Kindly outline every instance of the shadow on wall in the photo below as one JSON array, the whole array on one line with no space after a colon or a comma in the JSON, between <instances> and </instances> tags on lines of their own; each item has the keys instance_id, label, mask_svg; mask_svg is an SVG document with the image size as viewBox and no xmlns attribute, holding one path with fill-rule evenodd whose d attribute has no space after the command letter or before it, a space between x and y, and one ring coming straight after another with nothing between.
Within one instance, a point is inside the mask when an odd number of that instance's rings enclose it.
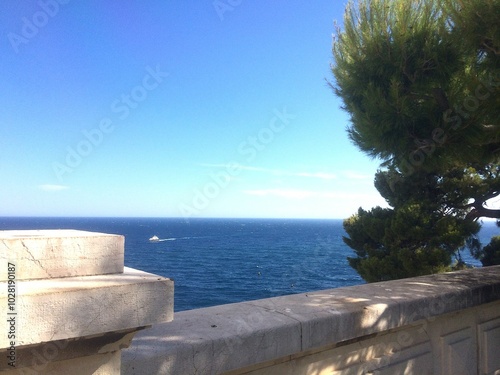
<instances>
[{"instance_id":1,"label":"shadow on wall","mask_svg":"<svg viewBox=\"0 0 500 375\"><path fill-rule=\"evenodd\" d=\"M122 362L123 374L218 374L222 373L295 374L319 374L344 368L364 373L386 367L401 373L408 373L417 369L427 369L433 374L433 357L430 339L443 327L461 330L460 324L455 327L445 319L442 324L436 320L441 315L470 308L500 299L500 267L486 268L336 289L212 307L176 313L173 322L157 325L138 334L131 347L123 352ZM466 371L471 366L461 359L471 357L465 354L456 360L455 368ZM283 362L288 361L267 370L255 368Z\"/></svg>"}]
</instances>

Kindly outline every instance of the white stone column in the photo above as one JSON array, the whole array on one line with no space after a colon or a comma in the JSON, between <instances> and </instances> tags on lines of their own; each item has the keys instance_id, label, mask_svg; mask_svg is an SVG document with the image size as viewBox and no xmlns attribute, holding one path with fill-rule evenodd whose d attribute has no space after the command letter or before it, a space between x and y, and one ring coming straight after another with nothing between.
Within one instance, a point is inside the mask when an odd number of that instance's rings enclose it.
<instances>
[{"instance_id":1,"label":"white stone column","mask_svg":"<svg viewBox=\"0 0 500 375\"><path fill-rule=\"evenodd\" d=\"M135 333L155 323L166 322L173 320L173 281L167 278L124 267L124 236L72 230L40 230L36 231L0 231L0 350L0 373L8 375L15 374L52 374L56 375L103 374L120 374L121 349L128 347Z\"/></svg>"}]
</instances>

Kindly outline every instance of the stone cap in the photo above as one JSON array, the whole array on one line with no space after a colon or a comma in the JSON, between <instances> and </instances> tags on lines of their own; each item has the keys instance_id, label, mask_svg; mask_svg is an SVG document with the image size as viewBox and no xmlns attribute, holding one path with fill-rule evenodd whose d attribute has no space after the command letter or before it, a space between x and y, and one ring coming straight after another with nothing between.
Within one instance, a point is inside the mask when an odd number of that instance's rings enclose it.
<instances>
[{"instance_id":1,"label":"stone cap","mask_svg":"<svg viewBox=\"0 0 500 375\"><path fill-rule=\"evenodd\" d=\"M45 342L89 336L147 326L157 323L172 321L173 314L174 283L171 279L125 267L124 272L117 274L21 281L17 282L16 290L15 309L10 311L6 293L0 293L0 314L6 322L11 319L15 327L16 345L20 347ZM0 352L9 346L8 334L0 335ZM0 282L0 289L7 291L7 282Z\"/></svg>"},{"instance_id":2,"label":"stone cap","mask_svg":"<svg viewBox=\"0 0 500 375\"><path fill-rule=\"evenodd\" d=\"M15 280L24 280L97 275L124 272L124 237L120 235L65 229L66 230L12 230L0 231L0 258L2 266L0 270L0 282L8 280L7 262L15 265Z\"/></svg>"}]
</instances>

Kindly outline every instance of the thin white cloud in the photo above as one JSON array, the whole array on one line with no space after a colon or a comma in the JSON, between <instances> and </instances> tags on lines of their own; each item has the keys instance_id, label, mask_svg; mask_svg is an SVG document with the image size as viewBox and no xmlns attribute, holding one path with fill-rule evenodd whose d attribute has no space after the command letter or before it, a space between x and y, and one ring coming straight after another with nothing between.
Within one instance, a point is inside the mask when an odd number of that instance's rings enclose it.
<instances>
[{"instance_id":1,"label":"thin white cloud","mask_svg":"<svg viewBox=\"0 0 500 375\"><path fill-rule=\"evenodd\" d=\"M346 202L356 202L356 207L363 206L370 207L373 205L366 205L370 202L375 202L375 205L379 205L383 207L387 207L386 203L378 194L353 193L337 191L329 192L309 190L291 189L255 189L253 190L242 190L244 194L263 197L270 196L291 199L304 199L309 198L325 200L325 204L327 201Z\"/></svg>"},{"instance_id":2,"label":"thin white cloud","mask_svg":"<svg viewBox=\"0 0 500 375\"><path fill-rule=\"evenodd\" d=\"M225 163L227 164L219 163L198 163L197 165L204 167L215 168L225 168L229 166L227 165L231 165L234 164L239 165L239 163L232 162L230 163Z\"/></svg>"},{"instance_id":3,"label":"thin white cloud","mask_svg":"<svg viewBox=\"0 0 500 375\"><path fill-rule=\"evenodd\" d=\"M337 178L337 176L335 174L323 172L319 172L315 173L298 173L295 175L302 177L306 177L322 179L326 179L328 180Z\"/></svg>"},{"instance_id":4,"label":"thin white cloud","mask_svg":"<svg viewBox=\"0 0 500 375\"><path fill-rule=\"evenodd\" d=\"M349 179L362 180L369 179L373 179L374 177L375 176L361 173L354 171L343 171L342 174L345 177Z\"/></svg>"},{"instance_id":5,"label":"thin white cloud","mask_svg":"<svg viewBox=\"0 0 500 375\"><path fill-rule=\"evenodd\" d=\"M43 185L38 185L38 188L44 191L51 192L61 191L64 190L69 189L69 186L52 184L41 184Z\"/></svg>"},{"instance_id":6,"label":"thin white cloud","mask_svg":"<svg viewBox=\"0 0 500 375\"><path fill-rule=\"evenodd\" d=\"M293 199L303 199L311 196L315 194L314 192L305 190L285 189L259 189L255 190L247 190L243 191L245 194L257 196L273 196L286 198Z\"/></svg>"},{"instance_id":7,"label":"thin white cloud","mask_svg":"<svg viewBox=\"0 0 500 375\"><path fill-rule=\"evenodd\" d=\"M238 165L238 169L245 171L250 171L271 174L275 176L303 177L308 178L324 179L329 180L337 178L338 177L334 174L326 172L317 172L313 173L309 172L294 172L277 169L264 168L258 167L248 166L236 163L233 164ZM203 163L199 165L206 167L219 168L226 168L229 164L217 164Z\"/></svg>"}]
</instances>

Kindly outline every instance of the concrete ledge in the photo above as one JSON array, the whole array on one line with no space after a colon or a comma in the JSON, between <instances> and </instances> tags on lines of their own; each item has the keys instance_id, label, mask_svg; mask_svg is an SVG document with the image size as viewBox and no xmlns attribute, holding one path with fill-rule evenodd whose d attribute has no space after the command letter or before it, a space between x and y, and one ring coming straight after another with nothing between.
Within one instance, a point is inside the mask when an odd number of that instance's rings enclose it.
<instances>
[{"instance_id":1,"label":"concrete ledge","mask_svg":"<svg viewBox=\"0 0 500 375\"><path fill-rule=\"evenodd\" d=\"M17 296L16 334L18 347L50 341L81 337L107 332L124 330L173 320L173 280L129 268L125 268L124 273L120 274L21 281L17 281ZM4 292L0 297L0 314L7 318L7 296ZM0 335L0 348L10 347L6 335ZM7 290L7 283L0 284L0 290Z\"/></svg>"},{"instance_id":2,"label":"concrete ledge","mask_svg":"<svg viewBox=\"0 0 500 375\"><path fill-rule=\"evenodd\" d=\"M150 329L140 332L134 339L130 348L122 352L122 374L218 374L266 362L278 361L284 357L306 352L312 353L326 347L333 347L413 324L417 321L427 319L500 300L500 266L342 288L213 307L176 313L173 323L155 325Z\"/></svg>"},{"instance_id":3,"label":"concrete ledge","mask_svg":"<svg viewBox=\"0 0 500 375\"><path fill-rule=\"evenodd\" d=\"M124 256L124 236L73 230L9 230L0 232L0 258L2 264L9 262L16 262L16 280L27 280L119 273L123 272ZM1 267L0 272L0 282L8 279L7 267Z\"/></svg>"}]
</instances>

